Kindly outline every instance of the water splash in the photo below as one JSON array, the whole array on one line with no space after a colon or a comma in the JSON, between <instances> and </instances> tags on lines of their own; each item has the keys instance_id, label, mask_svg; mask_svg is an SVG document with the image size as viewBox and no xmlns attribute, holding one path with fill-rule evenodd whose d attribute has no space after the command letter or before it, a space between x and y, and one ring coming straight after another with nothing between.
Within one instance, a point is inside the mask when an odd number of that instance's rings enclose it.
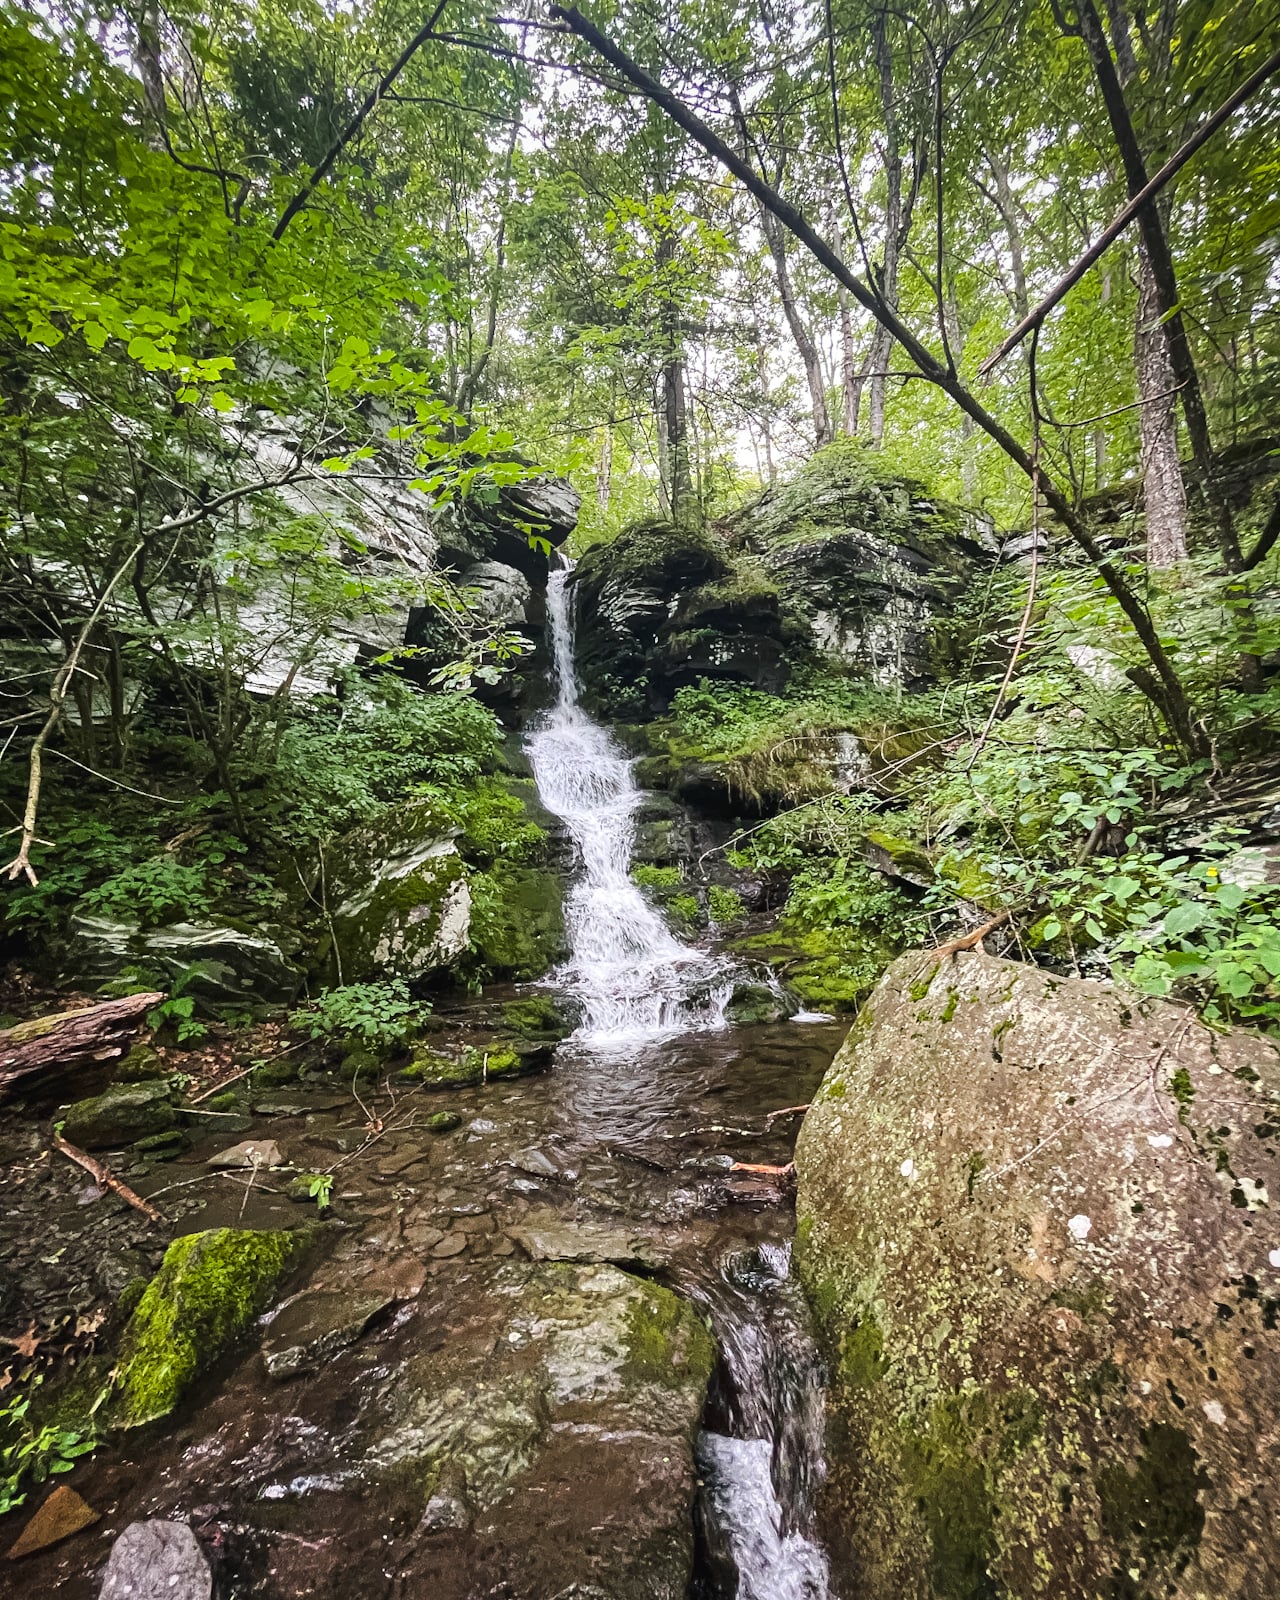
<instances>
[{"instance_id":1,"label":"water splash","mask_svg":"<svg viewBox=\"0 0 1280 1600\"><path fill-rule=\"evenodd\" d=\"M582 1003L583 1019L575 1038L596 1048L624 1047L674 1033L724 1026L723 1010L733 979L725 962L680 942L629 876L636 812L644 797L633 781L632 764L607 731L583 711L574 663L568 566L548 575L547 607L557 690L556 703L525 744L543 806L562 819L577 848L582 866L566 897L565 912L571 959L557 975L557 983Z\"/></svg>"}]
</instances>

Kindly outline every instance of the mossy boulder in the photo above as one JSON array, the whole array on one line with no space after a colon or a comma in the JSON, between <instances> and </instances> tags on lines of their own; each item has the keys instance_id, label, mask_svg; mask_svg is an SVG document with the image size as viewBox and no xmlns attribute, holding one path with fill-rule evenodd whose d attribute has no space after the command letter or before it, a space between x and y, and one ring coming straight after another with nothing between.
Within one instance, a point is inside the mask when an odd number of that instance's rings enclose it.
<instances>
[{"instance_id":1,"label":"mossy boulder","mask_svg":"<svg viewBox=\"0 0 1280 1600\"><path fill-rule=\"evenodd\" d=\"M178 1120L166 1080L115 1083L98 1095L78 1101L69 1106L63 1116L63 1131L68 1141L86 1149L119 1148L141 1139L173 1129Z\"/></svg>"},{"instance_id":2,"label":"mossy boulder","mask_svg":"<svg viewBox=\"0 0 1280 1600\"><path fill-rule=\"evenodd\" d=\"M467 953L471 934L471 898L467 869L456 843L462 826L439 801L422 797L388 809L376 822L346 835L331 848L327 895L331 907L332 937L340 952L342 980L350 984L385 974L417 979L447 969ZM331 946L322 951L322 964L334 979L339 963Z\"/></svg>"},{"instance_id":3,"label":"mossy boulder","mask_svg":"<svg viewBox=\"0 0 1280 1600\"><path fill-rule=\"evenodd\" d=\"M309 1235L299 1232L221 1228L179 1237L169 1247L160 1268L143 1293L125 1327L100 1417L111 1426L128 1429L154 1422L173 1412L186 1390L245 1334L254 1318L269 1305L283 1278L305 1247Z\"/></svg>"},{"instance_id":4,"label":"mossy boulder","mask_svg":"<svg viewBox=\"0 0 1280 1600\"><path fill-rule=\"evenodd\" d=\"M866 1600L1193 1600L1270 1595L1280 1563L1280 1484L1259 1441L1272 1438L1280 1397L1280 1226L1269 1199L1280 1190L1280 1050L1255 1035L1211 1033L1181 1007L972 952L949 959L904 956L885 973L816 1094L797 1141L797 1260L834 1373L828 1513Z\"/></svg>"},{"instance_id":5,"label":"mossy boulder","mask_svg":"<svg viewBox=\"0 0 1280 1600\"><path fill-rule=\"evenodd\" d=\"M558 1041L568 1036L574 1029L575 1019L564 1003L549 995L536 995L504 1003L500 1009L504 1028L529 1039Z\"/></svg>"},{"instance_id":6,"label":"mossy boulder","mask_svg":"<svg viewBox=\"0 0 1280 1600\"><path fill-rule=\"evenodd\" d=\"M549 1262L481 1266L452 1336L412 1359L384 1390L363 1442L364 1465L384 1502L436 1525L438 1531L414 1546L412 1592L429 1592L433 1574L454 1572L463 1559L474 1593L606 1595L612 1600L684 1600L693 1569L694 1447L716 1354L714 1342L694 1307L668 1289L605 1264Z\"/></svg>"},{"instance_id":7,"label":"mossy boulder","mask_svg":"<svg viewBox=\"0 0 1280 1600\"><path fill-rule=\"evenodd\" d=\"M725 1020L740 1026L754 1026L785 1021L797 1011L797 1006L783 991L761 983L741 982L736 985L725 1007Z\"/></svg>"},{"instance_id":8,"label":"mossy boulder","mask_svg":"<svg viewBox=\"0 0 1280 1600\"><path fill-rule=\"evenodd\" d=\"M499 861L470 881L471 906L470 945L474 960L489 974L526 981L541 977L568 953L563 911L564 882L560 876L546 869Z\"/></svg>"}]
</instances>

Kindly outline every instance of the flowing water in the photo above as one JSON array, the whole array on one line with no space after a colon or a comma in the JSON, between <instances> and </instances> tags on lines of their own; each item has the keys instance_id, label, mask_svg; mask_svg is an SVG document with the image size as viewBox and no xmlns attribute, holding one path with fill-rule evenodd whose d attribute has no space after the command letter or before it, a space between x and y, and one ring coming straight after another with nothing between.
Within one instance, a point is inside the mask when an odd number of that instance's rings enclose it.
<instances>
[{"instance_id":1,"label":"flowing water","mask_svg":"<svg viewBox=\"0 0 1280 1600\"><path fill-rule=\"evenodd\" d=\"M825 1600L830 1595L826 1558L814 1538L815 1496L822 1469L823 1408L819 1363L789 1268L789 1246L763 1241L753 1248L728 1252L686 1286L709 1310L723 1353L717 1397L698 1447L704 1487L701 1509L704 1593L744 1600ZM724 1027L724 1005L733 987L734 965L680 942L629 877L635 814L644 797L633 782L632 763L582 707L574 660L571 569L562 565L549 578L547 602L557 699L526 745L542 803L566 825L581 859L565 903L571 958L555 981L578 1000L584 1016L573 1042L594 1052L651 1047L665 1037Z\"/></svg>"},{"instance_id":2,"label":"flowing water","mask_svg":"<svg viewBox=\"0 0 1280 1600\"><path fill-rule=\"evenodd\" d=\"M528 740L527 749L543 805L563 821L580 855L580 871L567 896L565 912L572 957L555 981L579 1001L584 1015L577 1039L596 1048L623 1048L671 1034L724 1026L723 1008L733 983L729 965L679 941L629 876L636 811L644 796L634 783L632 765L605 728L593 721L581 707L574 663L569 567L562 567L550 574L547 601L557 694L553 708Z\"/></svg>"}]
</instances>

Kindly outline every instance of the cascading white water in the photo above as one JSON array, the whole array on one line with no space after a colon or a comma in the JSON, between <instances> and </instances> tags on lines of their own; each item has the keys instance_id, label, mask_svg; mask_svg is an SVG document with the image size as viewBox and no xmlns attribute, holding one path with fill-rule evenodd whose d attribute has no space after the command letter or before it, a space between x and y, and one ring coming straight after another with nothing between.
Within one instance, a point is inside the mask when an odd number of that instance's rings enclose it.
<instances>
[{"instance_id":1,"label":"cascading white water","mask_svg":"<svg viewBox=\"0 0 1280 1600\"><path fill-rule=\"evenodd\" d=\"M563 821L582 858L579 874L567 894L565 911L571 958L556 980L582 1003L583 1017L575 1038L592 1046L610 1048L642 1042L665 1034L723 1026L723 1007L732 981L723 962L680 942L629 876L636 812L644 797L633 781L632 764L605 730L581 708L574 662L568 566L548 575L547 606L557 688L556 702L525 745L542 803Z\"/></svg>"}]
</instances>

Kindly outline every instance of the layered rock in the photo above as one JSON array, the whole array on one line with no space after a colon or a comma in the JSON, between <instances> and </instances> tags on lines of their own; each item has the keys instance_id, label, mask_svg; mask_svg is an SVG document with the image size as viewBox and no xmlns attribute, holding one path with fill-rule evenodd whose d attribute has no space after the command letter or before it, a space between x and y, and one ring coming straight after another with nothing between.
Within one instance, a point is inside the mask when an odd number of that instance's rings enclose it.
<instances>
[{"instance_id":1,"label":"layered rock","mask_svg":"<svg viewBox=\"0 0 1280 1600\"><path fill-rule=\"evenodd\" d=\"M294 998L302 981L302 969L262 930L211 922L177 923L146 929L135 923L79 912L71 918L67 973L76 981L95 986L119 977L133 967L171 983L181 979L184 992L198 1001L201 1010L214 1015L289 1004Z\"/></svg>"},{"instance_id":2,"label":"layered rock","mask_svg":"<svg viewBox=\"0 0 1280 1600\"><path fill-rule=\"evenodd\" d=\"M830 1521L866 1600L983 1600L989 1596L1075 1600L1270 1596L1280 1564L1280 1487L1272 1470L1280 1379L1280 1227L1269 1201L1280 1180L1280 1052L1255 1035L1211 1033L1180 1007L970 952L940 963L926 955L903 957L884 975L816 1095L797 1144L799 1262L836 1374Z\"/></svg>"}]
</instances>

